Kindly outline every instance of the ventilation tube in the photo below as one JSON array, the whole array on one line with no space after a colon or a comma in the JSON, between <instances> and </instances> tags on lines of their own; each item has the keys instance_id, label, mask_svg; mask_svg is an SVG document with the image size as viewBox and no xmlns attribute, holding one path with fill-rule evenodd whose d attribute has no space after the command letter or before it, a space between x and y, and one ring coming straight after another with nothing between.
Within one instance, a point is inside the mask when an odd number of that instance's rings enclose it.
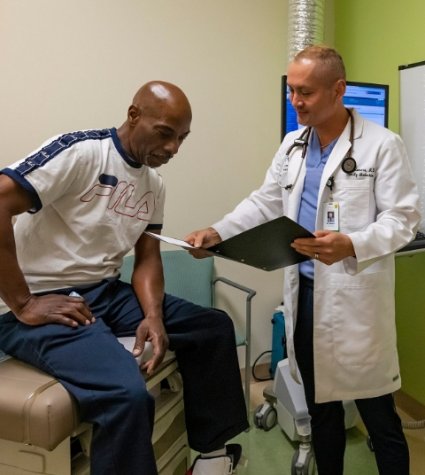
<instances>
[{"instance_id":1,"label":"ventilation tube","mask_svg":"<svg viewBox=\"0 0 425 475\"><path fill-rule=\"evenodd\" d=\"M323 42L324 28L324 0L289 0L288 19L288 58L290 62L296 54L307 46Z\"/></svg>"}]
</instances>

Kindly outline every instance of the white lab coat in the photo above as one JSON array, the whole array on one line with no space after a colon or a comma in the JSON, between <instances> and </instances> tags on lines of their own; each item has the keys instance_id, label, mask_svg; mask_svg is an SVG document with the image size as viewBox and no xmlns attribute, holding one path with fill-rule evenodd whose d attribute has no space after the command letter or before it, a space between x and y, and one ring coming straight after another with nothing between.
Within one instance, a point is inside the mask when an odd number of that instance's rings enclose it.
<instances>
[{"instance_id":1,"label":"white lab coat","mask_svg":"<svg viewBox=\"0 0 425 475\"><path fill-rule=\"evenodd\" d=\"M330 190L326 185L328 178L334 176L333 199L340 205L340 232L350 235L356 255L329 266L314 260L314 349L316 402L376 397L399 389L401 385L396 344L394 289L394 252L403 247L414 238L419 220L419 199L404 146L399 136L384 128L365 120L353 111L354 123L354 142L351 156L356 160L357 171L350 175L341 170L341 164L350 146L350 120L339 138L324 168L319 189L316 230L324 229L323 220L325 204L329 201ZM300 200L306 169L300 148L294 150L289 160L286 177L282 172L286 150L301 133L297 131L287 135L275 156L262 186L239 204L234 210L213 226L223 239L284 214L297 221ZM283 294L288 353L292 374L296 375L293 335L297 316L299 277L298 264L285 268ZM281 186L294 181L299 170L299 176L290 192Z\"/></svg>"}]
</instances>

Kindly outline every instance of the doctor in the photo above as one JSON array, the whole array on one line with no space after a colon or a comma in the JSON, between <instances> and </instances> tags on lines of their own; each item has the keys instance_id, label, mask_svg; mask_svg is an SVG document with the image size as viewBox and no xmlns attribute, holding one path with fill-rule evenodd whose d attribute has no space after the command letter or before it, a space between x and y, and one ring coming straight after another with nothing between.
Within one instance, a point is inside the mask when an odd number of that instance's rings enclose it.
<instances>
[{"instance_id":1,"label":"doctor","mask_svg":"<svg viewBox=\"0 0 425 475\"><path fill-rule=\"evenodd\" d=\"M334 49L320 46L311 46L300 52L289 65L287 77L292 103L305 130L287 134L267 172L264 184L212 227L191 233L185 240L198 247L208 247L243 231L284 214L297 221L315 234L315 238L298 239L292 244L295 250L312 259L285 269L284 296L287 349L293 375L298 365L303 379L307 403L312 419L312 435L319 475L342 475L345 444L344 412L341 400L354 400L371 438L380 475L409 475L409 454L400 419L396 413L392 393L401 387L396 342L394 291L394 253L414 238L419 219L418 198L405 149L400 137L386 129L364 119L353 110L345 109L342 99L346 88L344 61Z\"/></svg>"}]
</instances>

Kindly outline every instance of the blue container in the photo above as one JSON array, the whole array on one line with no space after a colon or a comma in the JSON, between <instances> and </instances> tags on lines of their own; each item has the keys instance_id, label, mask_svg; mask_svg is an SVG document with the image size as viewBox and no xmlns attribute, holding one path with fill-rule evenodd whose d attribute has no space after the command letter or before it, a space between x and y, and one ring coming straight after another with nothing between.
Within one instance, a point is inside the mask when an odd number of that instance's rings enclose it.
<instances>
[{"instance_id":1,"label":"blue container","mask_svg":"<svg viewBox=\"0 0 425 475\"><path fill-rule=\"evenodd\" d=\"M274 377L275 372L278 362L286 357L286 341L284 319L284 315L282 311L278 308L274 313L271 321L273 326L272 329L272 344L271 365L269 370L272 377Z\"/></svg>"}]
</instances>

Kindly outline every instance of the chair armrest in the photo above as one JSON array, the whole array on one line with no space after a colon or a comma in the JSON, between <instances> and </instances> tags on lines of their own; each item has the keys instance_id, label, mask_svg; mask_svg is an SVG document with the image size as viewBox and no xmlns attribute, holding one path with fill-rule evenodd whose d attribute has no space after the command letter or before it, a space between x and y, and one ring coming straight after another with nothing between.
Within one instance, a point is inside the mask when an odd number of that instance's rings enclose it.
<instances>
[{"instance_id":1,"label":"chair armrest","mask_svg":"<svg viewBox=\"0 0 425 475\"><path fill-rule=\"evenodd\" d=\"M213 280L213 285L214 287L217 282L222 282L228 285L238 289L248 294L247 297L247 301L249 301L256 295L256 291L247 287L230 280L224 277L218 277Z\"/></svg>"},{"instance_id":2,"label":"chair armrest","mask_svg":"<svg viewBox=\"0 0 425 475\"><path fill-rule=\"evenodd\" d=\"M217 283L221 282L229 286L246 293L246 311L245 332L243 344L245 347L245 370L244 372L245 376L244 380L245 396L245 400L247 415L249 418L250 410L250 383L251 351L251 300L256 295L256 291L223 277L217 277L212 282L212 286L214 290Z\"/></svg>"},{"instance_id":3,"label":"chair armrest","mask_svg":"<svg viewBox=\"0 0 425 475\"><path fill-rule=\"evenodd\" d=\"M245 346L249 346L248 343L250 342L251 334L251 302L252 298L256 295L256 291L233 281L224 277L216 277L212 283L213 289L219 281L223 283L239 290L247 294L246 299L246 316L245 339L245 343L244 341Z\"/></svg>"}]
</instances>

